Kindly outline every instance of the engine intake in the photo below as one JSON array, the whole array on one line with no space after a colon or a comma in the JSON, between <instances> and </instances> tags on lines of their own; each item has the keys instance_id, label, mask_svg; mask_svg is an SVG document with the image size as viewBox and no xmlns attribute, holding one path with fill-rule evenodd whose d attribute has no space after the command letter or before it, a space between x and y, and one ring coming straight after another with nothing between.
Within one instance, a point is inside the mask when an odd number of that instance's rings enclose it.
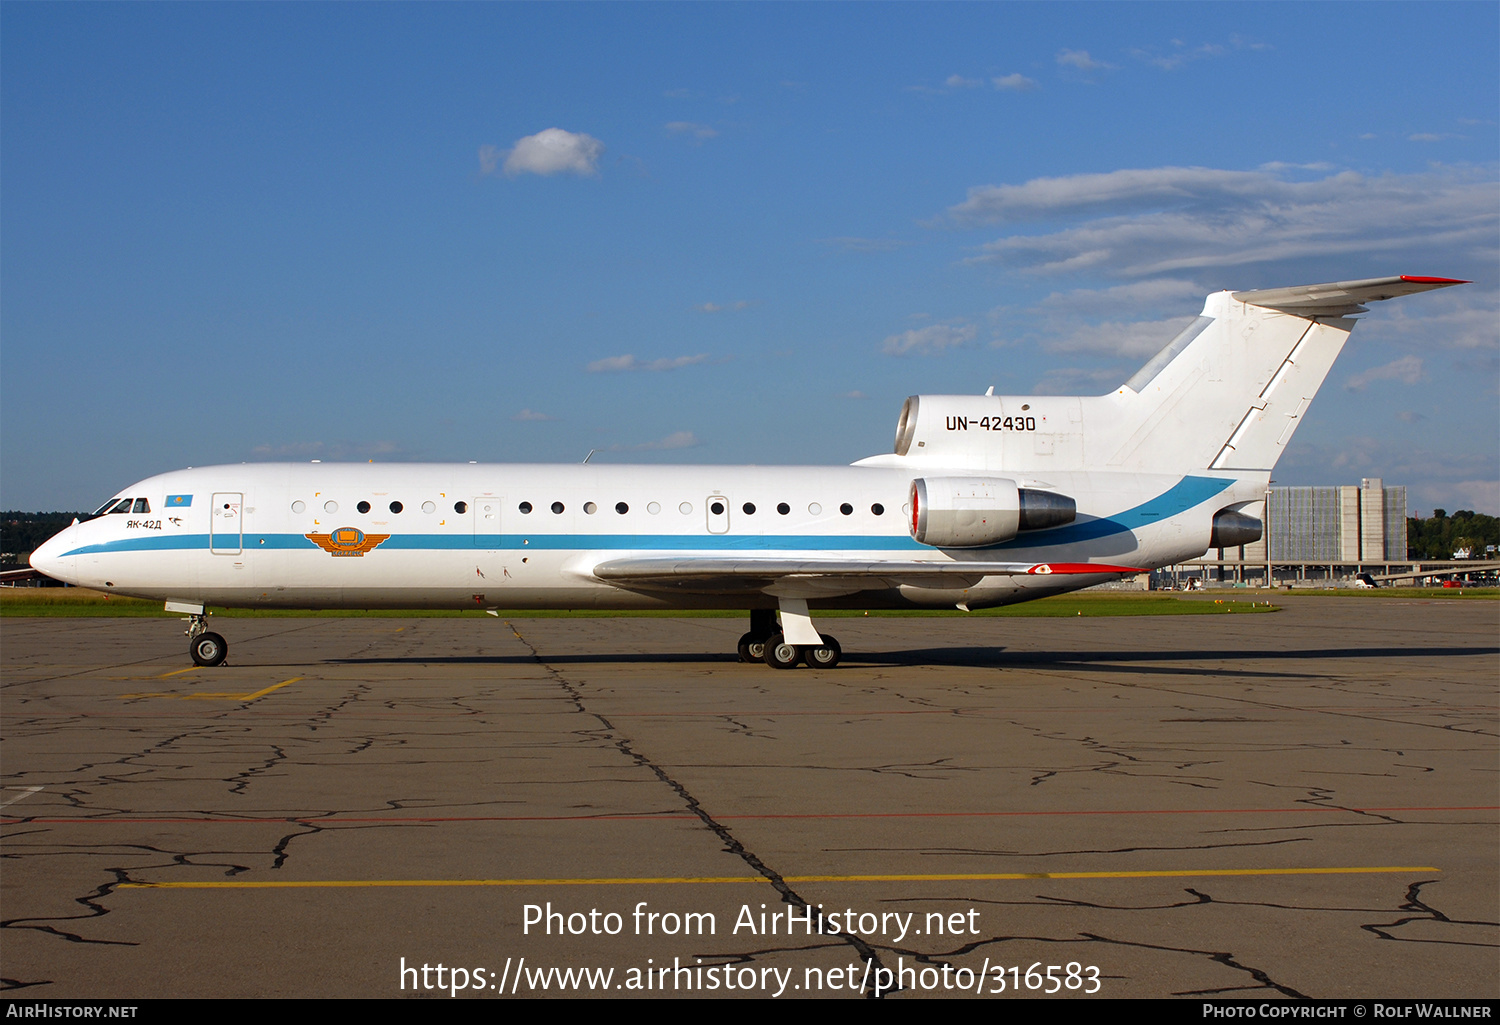
<instances>
[{"instance_id":1,"label":"engine intake","mask_svg":"<svg viewBox=\"0 0 1500 1025\"><path fill-rule=\"evenodd\" d=\"M914 479L910 486L911 534L919 543L937 547L982 547L1010 540L1022 531L1046 529L1072 522L1076 515L1076 503L1070 497L1050 492L1020 488L1014 480L1002 478L948 477Z\"/></svg>"}]
</instances>

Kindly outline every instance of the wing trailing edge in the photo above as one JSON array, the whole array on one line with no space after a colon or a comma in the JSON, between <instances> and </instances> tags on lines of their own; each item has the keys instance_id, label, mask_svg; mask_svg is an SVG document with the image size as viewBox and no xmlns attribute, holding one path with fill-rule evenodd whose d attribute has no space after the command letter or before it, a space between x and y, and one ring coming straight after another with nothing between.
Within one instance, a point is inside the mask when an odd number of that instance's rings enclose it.
<instances>
[{"instance_id":1,"label":"wing trailing edge","mask_svg":"<svg viewBox=\"0 0 1500 1025\"><path fill-rule=\"evenodd\" d=\"M1147 572L1140 568L1105 564L918 560L766 559L699 557L695 558L637 558L609 560L593 567L592 574L598 579L628 587L659 587L700 591L736 591L769 589L793 580L807 583L836 581L855 591L906 585L929 587L971 587L986 576L1125 575Z\"/></svg>"}]
</instances>

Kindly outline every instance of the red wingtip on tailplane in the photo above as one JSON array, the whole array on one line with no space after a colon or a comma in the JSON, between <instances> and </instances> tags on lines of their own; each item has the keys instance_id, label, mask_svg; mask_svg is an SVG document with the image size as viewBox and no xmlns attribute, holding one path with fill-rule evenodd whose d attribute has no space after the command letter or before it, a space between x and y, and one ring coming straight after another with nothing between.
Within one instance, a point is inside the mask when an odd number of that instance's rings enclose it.
<instances>
[{"instance_id":1,"label":"red wingtip on tailplane","mask_svg":"<svg viewBox=\"0 0 1500 1025\"><path fill-rule=\"evenodd\" d=\"M1452 279L1440 277L1401 275L1401 280L1406 282L1428 284L1454 285L1459 284L1472 283L1471 281L1459 279Z\"/></svg>"}]
</instances>

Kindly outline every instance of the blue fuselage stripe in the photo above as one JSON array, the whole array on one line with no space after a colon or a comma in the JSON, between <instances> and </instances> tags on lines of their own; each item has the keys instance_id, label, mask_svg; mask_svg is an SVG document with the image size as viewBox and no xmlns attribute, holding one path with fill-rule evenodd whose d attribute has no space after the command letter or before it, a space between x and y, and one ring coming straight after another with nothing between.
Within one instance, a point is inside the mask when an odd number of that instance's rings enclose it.
<instances>
[{"instance_id":1,"label":"blue fuselage stripe","mask_svg":"<svg viewBox=\"0 0 1500 1025\"><path fill-rule=\"evenodd\" d=\"M905 533L879 536L858 535L698 534L630 534L514 532L502 534L395 534L377 546L381 550L486 550L609 551L616 550L717 551L931 551ZM1104 518L1082 517L1069 526L1024 534L990 549L1015 548L1035 549L1071 545L1155 525L1211 499L1235 483L1230 479L1188 476L1162 494L1138 506ZM189 551L210 549L210 534L135 536L84 546L65 552L65 556L140 551ZM241 548L247 551L279 549L316 550L318 546L302 534L245 532ZM214 537L214 548L234 548L233 535Z\"/></svg>"}]
</instances>

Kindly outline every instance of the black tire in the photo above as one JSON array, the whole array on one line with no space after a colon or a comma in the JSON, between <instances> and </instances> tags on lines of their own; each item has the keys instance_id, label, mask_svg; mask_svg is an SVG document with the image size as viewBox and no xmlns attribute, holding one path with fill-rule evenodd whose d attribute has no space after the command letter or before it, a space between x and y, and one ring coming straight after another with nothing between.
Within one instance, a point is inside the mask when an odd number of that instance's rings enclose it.
<instances>
[{"instance_id":1,"label":"black tire","mask_svg":"<svg viewBox=\"0 0 1500 1025\"><path fill-rule=\"evenodd\" d=\"M793 669L801 659L801 649L787 642L782 633L776 633L765 641L764 662L775 669Z\"/></svg>"},{"instance_id":2,"label":"black tire","mask_svg":"<svg viewBox=\"0 0 1500 1025\"><path fill-rule=\"evenodd\" d=\"M193 660L199 666L212 667L220 665L226 660L228 651L227 643L222 636L212 632L206 632L195 637L190 644L190 653Z\"/></svg>"},{"instance_id":3,"label":"black tire","mask_svg":"<svg viewBox=\"0 0 1500 1025\"><path fill-rule=\"evenodd\" d=\"M809 667L822 669L831 669L837 666L841 658L841 648L836 639L827 634L822 634L823 645L812 645L804 647L804 659Z\"/></svg>"},{"instance_id":4,"label":"black tire","mask_svg":"<svg viewBox=\"0 0 1500 1025\"><path fill-rule=\"evenodd\" d=\"M762 637L757 637L754 633L748 632L740 638L738 645L739 661L745 663L756 663L763 662L766 640Z\"/></svg>"}]
</instances>

